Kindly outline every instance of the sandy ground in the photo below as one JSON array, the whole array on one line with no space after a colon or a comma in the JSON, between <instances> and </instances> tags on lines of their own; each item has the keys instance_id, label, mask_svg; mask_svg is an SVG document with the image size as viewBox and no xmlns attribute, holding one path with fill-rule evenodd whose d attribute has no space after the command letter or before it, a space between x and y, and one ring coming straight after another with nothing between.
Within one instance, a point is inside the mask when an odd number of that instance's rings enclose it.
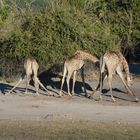
<instances>
[{"instance_id":1,"label":"sandy ground","mask_svg":"<svg viewBox=\"0 0 140 140\"><path fill-rule=\"evenodd\" d=\"M89 99L84 97L84 93L82 91L82 84L79 90L79 85L80 84L76 83L76 93L77 93L74 97L70 97L64 93L64 96L60 98L57 96L56 92L59 92L58 86L54 87L48 85L47 88L51 89L54 96L47 96L44 91L40 90L40 96L36 96L34 91L34 87L30 86L29 95L24 96L24 91L25 83L21 84L11 95L5 95L1 93L7 93L13 84L10 83L0 82L0 119L4 119L35 120L49 120L58 118L63 119L63 118L68 119L72 119L87 120L99 122L115 122L115 121L119 122L136 123L140 123L140 102L134 102L134 98L130 96L126 93L122 93L126 91L124 87L120 81L114 79L113 84L113 93L116 99L115 103L112 102L109 95L107 82L105 82L103 93L103 101L96 101L93 99ZM140 80L135 80L133 85L131 89L132 89L138 98L140 99ZM86 83L88 86L88 94L92 93L91 88L93 88L97 85L96 81ZM56 80L57 83L60 82ZM64 88L65 91L66 84Z\"/></svg>"}]
</instances>

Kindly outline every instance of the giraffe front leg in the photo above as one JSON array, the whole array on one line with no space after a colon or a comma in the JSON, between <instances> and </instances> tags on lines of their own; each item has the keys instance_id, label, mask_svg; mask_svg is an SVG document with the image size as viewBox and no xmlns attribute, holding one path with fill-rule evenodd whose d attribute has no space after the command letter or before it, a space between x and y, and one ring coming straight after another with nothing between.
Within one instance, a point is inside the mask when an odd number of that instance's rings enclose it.
<instances>
[{"instance_id":1,"label":"giraffe front leg","mask_svg":"<svg viewBox=\"0 0 140 140\"><path fill-rule=\"evenodd\" d=\"M100 92L99 100L103 101L102 100L102 96Z\"/></svg>"},{"instance_id":2,"label":"giraffe front leg","mask_svg":"<svg viewBox=\"0 0 140 140\"><path fill-rule=\"evenodd\" d=\"M62 92L63 86L67 72L66 66L64 64L64 69L63 76L61 84L61 86L59 94L60 98L63 94Z\"/></svg>"},{"instance_id":3,"label":"giraffe front leg","mask_svg":"<svg viewBox=\"0 0 140 140\"><path fill-rule=\"evenodd\" d=\"M115 102L117 101L115 99L112 95L111 97L112 101Z\"/></svg>"},{"instance_id":4,"label":"giraffe front leg","mask_svg":"<svg viewBox=\"0 0 140 140\"><path fill-rule=\"evenodd\" d=\"M70 92L70 88L69 83L70 85L70 79L73 72L72 70L69 70L67 76L66 83L67 81L68 94L70 96L72 96Z\"/></svg>"},{"instance_id":5,"label":"giraffe front leg","mask_svg":"<svg viewBox=\"0 0 140 140\"><path fill-rule=\"evenodd\" d=\"M85 84L84 71L84 65L81 69L81 74L82 82L84 89L85 97L91 98L89 97L91 96L88 96Z\"/></svg>"},{"instance_id":6,"label":"giraffe front leg","mask_svg":"<svg viewBox=\"0 0 140 140\"><path fill-rule=\"evenodd\" d=\"M110 90L111 98L113 102L116 102L115 98L113 97L112 88L112 75L109 75L108 81Z\"/></svg>"},{"instance_id":7,"label":"giraffe front leg","mask_svg":"<svg viewBox=\"0 0 140 140\"><path fill-rule=\"evenodd\" d=\"M70 89L69 84L70 76L67 76L67 82L68 94L69 96L73 96L70 94Z\"/></svg>"},{"instance_id":8,"label":"giraffe front leg","mask_svg":"<svg viewBox=\"0 0 140 140\"><path fill-rule=\"evenodd\" d=\"M125 81L123 74L119 66L117 69L117 73L122 81L129 94L134 97L135 97L135 101L138 102L139 100L131 90Z\"/></svg>"},{"instance_id":9,"label":"giraffe front leg","mask_svg":"<svg viewBox=\"0 0 140 140\"><path fill-rule=\"evenodd\" d=\"M36 95L39 96L39 92L38 94L39 88L39 84L37 80L37 77L35 77L33 78L36 91Z\"/></svg>"},{"instance_id":10,"label":"giraffe front leg","mask_svg":"<svg viewBox=\"0 0 140 140\"><path fill-rule=\"evenodd\" d=\"M103 101L102 100L102 94L103 82L103 72L101 72L100 75L99 83L97 87L97 89L99 85L100 89L100 93L99 100Z\"/></svg>"},{"instance_id":11,"label":"giraffe front leg","mask_svg":"<svg viewBox=\"0 0 140 140\"><path fill-rule=\"evenodd\" d=\"M72 92L72 96L74 96L74 89L75 85L76 75L77 71L74 71L73 76L73 83Z\"/></svg>"}]
</instances>

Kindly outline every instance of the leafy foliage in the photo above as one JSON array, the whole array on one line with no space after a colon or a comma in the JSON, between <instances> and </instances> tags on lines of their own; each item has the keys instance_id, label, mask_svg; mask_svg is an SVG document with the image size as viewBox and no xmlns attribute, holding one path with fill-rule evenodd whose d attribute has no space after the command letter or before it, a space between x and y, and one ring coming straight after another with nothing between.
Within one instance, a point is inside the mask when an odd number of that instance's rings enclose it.
<instances>
[{"instance_id":1,"label":"leafy foliage","mask_svg":"<svg viewBox=\"0 0 140 140\"><path fill-rule=\"evenodd\" d=\"M91 53L100 56L107 50L111 50L117 47L121 47L125 50L130 49L134 49L139 42L139 38L140 34L139 30L140 28L140 13L139 11L140 5L138 0L128 0L130 1L125 0L121 1L117 0L94 0L48 0L34 1L27 0L23 1L16 1L13 3L9 3L5 1L4 6L0 10L0 32L1 30L0 39L0 57L11 60L20 60L22 61L26 58L32 56L36 58L42 66L47 66L49 67L57 63L63 62L66 58L73 54L77 49L86 49ZM1 63L5 64L8 62L4 61Z\"/></svg>"}]
</instances>

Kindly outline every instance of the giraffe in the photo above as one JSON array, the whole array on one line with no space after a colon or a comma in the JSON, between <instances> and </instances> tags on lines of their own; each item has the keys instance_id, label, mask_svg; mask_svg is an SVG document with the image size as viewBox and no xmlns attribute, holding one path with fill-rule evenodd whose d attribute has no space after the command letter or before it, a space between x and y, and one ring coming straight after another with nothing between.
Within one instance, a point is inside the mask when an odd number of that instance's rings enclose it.
<instances>
[{"instance_id":1,"label":"giraffe","mask_svg":"<svg viewBox=\"0 0 140 140\"><path fill-rule=\"evenodd\" d=\"M26 88L25 93L26 95L28 91L27 89L29 85L29 83L31 79L32 78L35 84L36 92L37 95L39 95L38 91L39 89L39 84L45 91L49 92L48 91L44 86L39 80L37 76L38 71L39 67L38 63L37 62L34 58L29 58L25 60L24 65L24 66L21 78L19 80L15 86L7 93L5 94L10 94L25 78L26 80Z\"/></svg>"},{"instance_id":2,"label":"giraffe","mask_svg":"<svg viewBox=\"0 0 140 140\"><path fill-rule=\"evenodd\" d=\"M108 78L108 82L110 90L111 98L114 103L116 101L114 97L113 98L112 89L112 80L113 74L117 73L118 74L126 89L130 95L134 96L136 101L140 101L139 100L135 95L130 88L131 82L132 84L132 79L130 75L128 64L126 60L120 51L120 50L117 49L117 50L111 52L111 51L106 52L100 59L100 78L99 83L96 89L97 91L100 86L100 99L102 98L101 94L103 85L103 81L107 76ZM122 70L123 72L123 68L126 74L126 82L124 76ZM105 67L107 71L107 75L103 75L105 71Z\"/></svg>"},{"instance_id":3,"label":"giraffe","mask_svg":"<svg viewBox=\"0 0 140 140\"><path fill-rule=\"evenodd\" d=\"M62 90L64 82L66 76L67 74L66 83L67 81L68 95L71 96L72 96L73 95L74 97L74 89L76 78L76 74L79 69L81 69L81 73L84 89L86 94L85 83L83 73L83 67L85 63L85 62L83 61L87 59L92 61L95 62L99 61L99 59L97 57L86 52L81 50L77 50L75 54L64 62L63 79L62 77L61 87L59 95L62 96ZM72 75L73 73L73 82L72 91L72 95L70 93L70 91L69 82ZM87 97L87 94L86 95Z\"/></svg>"}]
</instances>

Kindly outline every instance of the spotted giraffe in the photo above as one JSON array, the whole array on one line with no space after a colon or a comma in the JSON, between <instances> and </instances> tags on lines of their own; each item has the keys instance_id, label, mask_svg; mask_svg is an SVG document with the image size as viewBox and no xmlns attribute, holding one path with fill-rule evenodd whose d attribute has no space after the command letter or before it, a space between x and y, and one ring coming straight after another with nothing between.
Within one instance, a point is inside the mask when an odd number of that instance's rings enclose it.
<instances>
[{"instance_id":1,"label":"spotted giraffe","mask_svg":"<svg viewBox=\"0 0 140 140\"><path fill-rule=\"evenodd\" d=\"M28 92L27 88L28 88L31 77L34 81L36 90L36 94L39 95L38 91L39 89L39 84L45 91L49 92L48 91L44 86L39 80L37 76L38 71L39 67L38 63L37 62L34 58L29 58L25 60L24 65L24 66L21 78L19 80L15 86L7 93L5 94L10 94L25 78L26 80L26 87L25 94L29 93Z\"/></svg>"},{"instance_id":2,"label":"spotted giraffe","mask_svg":"<svg viewBox=\"0 0 140 140\"><path fill-rule=\"evenodd\" d=\"M64 82L66 75L67 75L66 81L67 83L68 92L69 96L71 96L73 95L74 97L74 89L76 78L76 74L79 69L81 69L83 72L83 67L85 63L84 60L90 60L94 62L100 61L99 60L96 56L89 53L85 51L79 50L77 50L75 54L71 57L65 61L64 66L63 78L62 79L61 87L59 95L62 96L62 90ZM70 93L69 82L72 75L73 73L73 82L72 91L72 95ZM82 75L82 79L84 87L85 90L85 83L83 73ZM86 90L85 91L86 93Z\"/></svg>"},{"instance_id":3,"label":"spotted giraffe","mask_svg":"<svg viewBox=\"0 0 140 140\"><path fill-rule=\"evenodd\" d=\"M108 80L110 91L111 97L114 103L116 101L114 97L113 98L112 89L112 80L113 74L117 73L119 76L125 87L130 95L134 96L136 101L140 101L139 100L135 95L130 88L130 87L132 80L129 70L128 64L126 60L120 51L118 49L114 51L109 51L104 54L100 59L100 78L99 83L96 89L97 91L100 86L100 97L101 99L101 94L103 85L103 81L108 75ZM126 80L125 80L123 72L123 70L125 71L126 75ZM107 70L107 75L104 75L105 70Z\"/></svg>"}]
</instances>

